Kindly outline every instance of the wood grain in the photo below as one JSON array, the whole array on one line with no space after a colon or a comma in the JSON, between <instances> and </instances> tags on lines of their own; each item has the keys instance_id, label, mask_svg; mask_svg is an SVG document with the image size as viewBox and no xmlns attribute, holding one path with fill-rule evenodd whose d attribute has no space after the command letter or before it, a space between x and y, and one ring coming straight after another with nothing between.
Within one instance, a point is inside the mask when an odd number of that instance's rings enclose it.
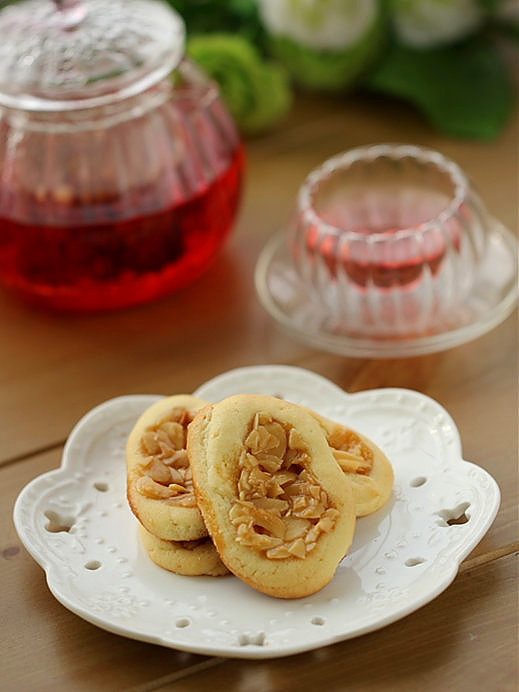
<instances>
[{"instance_id":1,"label":"wood grain","mask_svg":"<svg viewBox=\"0 0 519 692\"><path fill-rule=\"evenodd\" d=\"M0 576L2 605L1 690L44 690L190 690L221 689L254 691L295 689L433 691L448 689L472 692L476 686L490 692L507 692L517 689L516 555L518 531L517 508L517 315L480 339L445 352L416 358L372 360L341 358L302 345L283 332L260 307L252 281L256 259L267 238L286 222L298 187L309 171L327 157L352 146L383 141L404 141L436 148L460 163L477 185L491 212L517 233L518 121L515 117L499 140L491 143L456 140L435 133L411 109L379 99L337 99L300 97L289 119L277 131L248 142L248 174L241 213L226 249L206 274L193 285L155 304L117 313L86 316L56 315L28 307L0 291ZM493 526L464 564L459 575L446 592L419 611L385 629L360 638L287 659L258 662L223 660L187 654L111 635L70 613L54 599L46 584L44 573L21 545L12 522L12 506L19 491L29 480L59 465L62 446L72 427L89 409L109 398L130 393L168 394L193 391L202 382L232 367L262 363L284 363L309 368L351 392L386 386L409 387L433 397L449 411L459 428L465 457L490 471L502 489L502 504Z\"/></svg>"},{"instance_id":2,"label":"wood grain","mask_svg":"<svg viewBox=\"0 0 519 692\"><path fill-rule=\"evenodd\" d=\"M267 690L299 691L306 689L317 689L338 692L349 690L368 692L392 691L405 692L436 692L445 689L467 692L480 688L488 692L517 692L516 613L511 606L517 603L516 581L517 555L511 555L484 566L465 572L436 600L404 619L374 633L311 652L272 661L252 661L228 660L219 665L183 678L181 688L183 692L202 692L221 689L260 692ZM173 688L159 686L157 692Z\"/></svg>"},{"instance_id":3,"label":"wood grain","mask_svg":"<svg viewBox=\"0 0 519 692\"><path fill-rule=\"evenodd\" d=\"M203 381L231 367L262 362L298 362L311 359L316 352L296 342L279 330L258 303L253 286L253 269L259 252L267 238L287 221L297 188L310 170L327 157L346 148L375 141L407 141L437 148L457 161L476 182L492 212L512 228L517 228L517 175L515 154L518 130L515 119L499 141L493 144L450 140L435 134L409 110L378 101L302 100L283 129L249 143L249 167L242 209L227 249L206 275L193 285L152 305L112 314L79 317L51 314L24 306L0 291L0 322L9 327L0 331L0 352L3 366L0 373L0 409L0 459L16 458L64 440L75 421L89 408L110 397L133 392L168 393L190 391ZM357 369L358 361L326 355L326 359L347 372ZM30 435L20 434L30 420Z\"/></svg>"},{"instance_id":4,"label":"wood grain","mask_svg":"<svg viewBox=\"0 0 519 692\"><path fill-rule=\"evenodd\" d=\"M26 461L16 463L0 469L0 483L2 490L2 501L0 505L0 582L2 586L2 645L0 649L0 690L73 690L89 692L95 688L119 690L135 685L153 681L162 674L176 672L198 664L206 658L126 639L97 628L69 611L54 598L47 587L44 571L38 566L19 541L11 519L14 502L20 490L33 478L60 465L60 449Z\"/></svg>"}]
</instances>

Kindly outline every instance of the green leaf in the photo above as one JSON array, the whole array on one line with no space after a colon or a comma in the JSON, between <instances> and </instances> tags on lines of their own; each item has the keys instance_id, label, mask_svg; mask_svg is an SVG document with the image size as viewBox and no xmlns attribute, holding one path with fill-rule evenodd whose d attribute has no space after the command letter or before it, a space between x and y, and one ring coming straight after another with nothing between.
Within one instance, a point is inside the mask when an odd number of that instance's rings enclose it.
<instances>
[{"instance_id":1,"label":"green leaf","mask_svg":"<svg viewBox=\"0 0 519 692\"><path fill-rule=\"evenodd\" d=\"M181 15L185 22L188 35L224 32L236 32L260 46L264 39L264 30L260 21L258 7L255 0L166 0Z\"/></svg>"},{"instance_id":2,"label":"green leaf","mask_svg":"<svg viewBox=\"0 0 519 692\"><path fill-rule=\"evenodd\" d=\"M292 96L288 79L283 69L275 63L265 60L253 44L245 38L239 35L226 33L214 33L209 35L203 34L190 38L187 45L187 53L208 75L218 83L223 98L243 133L249 135L261 133L273 126L287 113L291 106Z\"/></svg>"},{"instance_id":3,"label":"green leaf","mask_svg":"<svg viewBox=\"0 0 519 692\"><path fill-rule=\"evenodd\" d=\"M494 43L483 37L477 37L453 46L424 50L418 50L392 44L375 69L368 77L365 84L369 89L398 97L417 106L438 130L454 136L489 140L495 138L501 131L511 114L515 95L506 65Z\"/></svg>"}]
</instances>

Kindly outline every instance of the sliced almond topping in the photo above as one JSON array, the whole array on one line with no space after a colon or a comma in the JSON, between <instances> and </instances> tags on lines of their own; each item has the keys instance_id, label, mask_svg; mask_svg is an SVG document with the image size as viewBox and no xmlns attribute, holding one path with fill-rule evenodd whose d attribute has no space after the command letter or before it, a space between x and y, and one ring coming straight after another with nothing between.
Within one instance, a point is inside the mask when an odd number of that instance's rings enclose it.
<instances>
[{"instance_id":1,"label":"sliced almond topping","mask_svg":"<svg viewBox=\"0 0 519 692\"><path fill-rule=\"evenodd\" d=\"M277 483L274 479L271 479L267 487L267 497L272 498L276 498L284 494L284 488Z\"/></svg>"},{"instance_id":2,"label":"sliced almond topping","mask_svg":"<svg viewBox=\"0 0 519 692\"><path fill-rule=\"evenodd\" d=\"M304 496L295 496L292 501L292 510L294 514L295 514L304 510L308 507L308 499Z\"/></svg>"},{"instance_id":3,"label":"sliced almond topping","mask_svg":"<svg viewBox=\"0 0 519 692\"><path fill-rule=\"evenodd\" d=\"M183 485L178 484L174 483L171 483L168 487L172 490L174 491L175 495L177 494L181 494L189 492L189 490Z\"/></svg>"},{"instance_id":4,"label":"sliced almond topping","mask_svg":"<svg viewBox=\"0 0 519 692\"><path fill-rule=\"evenodd\" d=\"M288 449L283 459L282 468L287 470L296 464L302 464L306 456L299 450Z\"/></svg>"},{"instance_id":5,"label":"sliced almond topping","mask_svg":"<svg viewBox=\"0 0 519 692\"><path fill-rule=\"evenodd\" d=\"M141 440L142 449L147 455L144 461L139 464L142 474L136 484L137 490L142 494L153 499L181 502L175 499L181 496L187 496L182 501L182 506L196 506L196 501L194 497L192 479L188 456L185 448L187 427L192 417L189 412L181 408L174 408L165 419L158 424L147 429L143 434Z\"/></svg>"},{"instance_id":6,"label":"sliced almond topping","mask_svg":"<svg viewBox=\"0 0 519 692\"><path fill-rule=\"evenodd\" d=\"M310 492L310 496L316 500L320 500L321 494L321 490L319 486L315 485L311 485L310 487L309 485Z\"/></svg>"},{"instance_id":7,"label":"sliced almond topping","mask_svg":"<svg viewBox=\"0 0 519 692\"><path fill-rule=\"evenodd\" d=\"M264 447L264 449L269 451L279 457L282 458L286 451L287 445L287 436L284 428L280 423L273 421L264 426L264 428L268 434L268 443Z\"/></svg>"},{"instance_id":8,"label":"sliced almond topping","mask_svg":"<svg viewBox=\"0 0 519 692\"><path fill-rule=\"evenodd\" d=\"M184 476L181 470L177 469L173 467L168 467L170 478L168 482L167 480L167 484L174 483L183 484L184 482Z\"/></svg>"},{"instance_id":9,"label":"sliced almond topping","mask_svg":"<svg viewBox=\"0 0 519 692\"><path fill-rule=\"evenodd\" d=\"M260 487L266 491L268 486L271 481L271 476L260 469L259 466L255 466L249 473L249 483L254 487Z\"/></svg>"},{"instance_id":10,"label":"sliced almond topping","mask_svg":"<svg viewBox=\"0 0 519 692\"><path fill-rule=\"evenodd\" d=\"M303 437L295 428L283 425L268 414L259 412L254 418L249 432L244 439L239 461L238 496L229 513L230 522L236 527L236 541L264 552L267 558L274 559L296 558L303 559L315 546L320 534L330 533L335 524L339 512L329 506L328 496L307 468L308 457Z\"/></svg>"},{"instance_id":11,"label":"sliced almond topping","mask_svg":"<svg viewBox=\"0 0 519 692\"><path fill-rule=\"evenodd\" d=\"M286 527L285 536L285 540L290 541L303 536L311 527L311 523L309 520L296 518L287 518L285 521Z\"/></svg>"},{"instance_id":12,"label":"sliced almond topping","mask_svg":"<svg viewBox=\"0 0 519 692\"><path fill-rule=\"evenodd\" d=\"M328 442L334 453L334 455L345 472L364 474L369 474L373 465L373 452L354 431L347 430L334 433L328 436Z\"/></svg>"},{"instance_id":13,"label":"sliced almond topping","mask_svg":"<svg viewBox=\"0 0 519 692\"><path fill-rule=\"evenodd\" d=\"M259 466L259 461L256 456L252 454L247 452L245 456L244 463L244 467L247 468L251 469L251 468Z\"/></svg>"},{"instance_id":14,"label":"sliced almond topping","mask_svg":"<svg viewBox=\"0 0 519 692\"><path fill-rule=\"evenodd\" d=\"M270 549L266 551L266 557L270 559L284 559L290 557L290 554L286 545L280 545Z\"/></svg>"},{"instance_id":15,"label":"sliced almond topping","mask_svg":"<svg viewBox=\"0 0 519 692\"><path fill-rule=\"evenodd\" d=\"M238 464L240 468L244 468L249 465L248 464L247 457L248 455L244 448L241 453Z\"/></svg>"},{"instance_id":16,"label":"sliced almond topping","mask_svg":"<svg viewBox=\"0 0 519 692\"><path fill-rule=\"evenodd\" d=\"M175 452L174 448L170 445L170 443L165 441L159 438L158 442L161 452L162 457L166 458L166 459L172 456Z\"/></svg>"},{"instance_id":17,"label":"sliced almond topping","mask_svg":"<svg viewBox=\"0 0 519 692\"><path fill-rule=\"evenodd\" d=\"M288 552L293 555L299 558L305 558L306 554L306 544L302 538L298 538L288 545Z\"/></svg>"},{"instance_id":18,"label":"sliced almond topping","mask_svg":"<svg viewBox=\"0 0 519 692\"><path fill-rule=\"evenodd\" d=\"M305 508L297 512L294 511L294 516L301 518L310 519L319 519L322 515L326 509L320 504L310 504Z\"/></svg>"},{"instance_id":19,"label":"sliced almond topping","mask_svg":"<svg viewBox=\"0 0 519 692\"><path fill-rule=\"evenodd\" d=\"M304 481L299 480L284 486L284 492L287 496L295 498L299 496L304 496L306 493L311 494L307 485Z\"/></svg>"},{"instance_id":20,"label":"sliced almond topping","mask_svg":"<svg viewBox=\"0 0 519 692\"><path fill-rule=\"evenodd\" d=\"M152 499L167 499L173 497L177 494L175 490L169 486L162 485L156 482L146 475L141 477L137 480L136 489L143 495Z\"/></svg>"},{"instance_id":21,"label":"sliced almond topping","mask_svg":"<svg viewBox=\"0 0 519 692\"><path fill-rule=\"evenodd\" d=\"M238 501L234 503L229 512L229 517L232 524L237 525L249 522L250 516L249 508L253 506L251 502Z\"/></svg>"},{"instance_id":22,"label":"sliced almond topping","mask_svg":"<svg viewBox=\"0 0 519 692\"><path fill-rule=\"evenodd\" d=\"M291 472L286 470L282 470L274 473L274 479L276 483L282 486L288 483L292 483L297 480L297 475L295 472Z\"/></svg>"},{"instance_id":23,"label":"sliced almond topping","mask_svg":"<svg viewBox=\"0 0 519 692\"><path fill-rule=\"evenodd\" d=\"M236 540L241 544L265 550L282 545L282 540L280 538L258 533L252 527L242 523L239 527L238 525Z\"/></svg>"},{"instance_id":24,"label":"sliced almond topping","mask_svg":"<svg viewBox=\"0 0 519 692\"><path fill-rule=\"evenodd\" d=\"M372 466L361 457L342 450L333 450L333 455L336 460L343 471L349 473L368 473Z\"/></svg>"},{"instance_id":25,"label":"sliced almond topping","mask_svg":"<svg viewBox=\"0 0 519 692\"><path fill-rule=\"evenodd\" d=\"M183 426L179 423L174 421L167 421L162 424L161 428L167 436L170 443L174 449L179 450L185 448L185 430Z\"/></svg>"},{"instance_id":26,"label":"sliced almond topping","mask_svg":"<svg viewBox=\"0 0 519 692\"><path fill-rule=\"evenodd\" d=\"M160 454L161 451L158 443L158 439L156 433L152 431L148 431L143 434L142 439L142 445L147 455L153 455Z\"/></svg>"},{"instance_id":27,"label":"sliced almond topping","mask_svg":"<svg viewBox=\"0 0 519 692\"><path fill-rule=\"evenodd\" d=\"M177 495L171 498L166 500L167 503L178 506L196 508L197 504L195 496L193 492L189 492L182 495Z\"/></svg>"},{"instance_id":28,"label":"sliced almond topping","mask_svg":"<svg viewBox=\"0 0 519 692\"><path fill-rule=\"evenodd\" d=\"M268 414L264 412L258 412L255 416L254 420L253 427L257 428L260 425L264 425L272 421L272 417Z\"/></svg>"},{"instance_id":29,"label":"sliced almond topping","mask_svg":"<svg viewBox=\"0 0 519 692\"><path fill-rule=\"evenodd\" d=\"M250 448L254 452L260 450L259 444L260 436L257 428L253 428L249 434L244 441L246 446Z\"/></svg>"},{"instance_id":30,"label":"sliced almond topping","mask_svg":"<svg viewBox=\"0 0 519 692\"><path fill-rule=\"evenodd\" d=\"M287 501L274 498L266 497L262 497L253 499L253 505L258 508L275 512L280 514L288 509L289 505Z\"/></svg>"},{"instance_id":31,"label":"sliced almond topping","mask_svg":"<svg viewBox=\"0 0 519 692\"><path fill-rule=\"evenodd\" d=\"M192 470L190 466L187 467L183 469L184 481L191 481L192 479Z\"/></svg>"},{"instance_id":32,"label":"sliced almond topping","mask_svg":"<svg viewBox=\"0 0 519 692\"><path fill-rule=\"evenodd\" d=\"M307 544L309 543L316 542L319 535L320 531L317 525L315 525L306 534L304 539Z\"/></svg>"},{"instance_id":33,"label":"sliced almond topping","mask_svg":"<svg viewBox=\"0 0 519 692\"><path fill-rule=\"evenodd\" d=\"M262 452L257 454L257 458L260 465L267 471L271 474L274 474L280 467L282 462L281 458L275 455Z\"/></svg>"},{"instance_id":34,"label":"sliced almond topping","mask_svg":"<svg viewBox=\"0 0 519 692\"><path fill-rule=\"evenodd\" d=\"M325 517L327 518L321 518L318 523L317 526L323 533L328 533L333 529L335 522L335 520L329 517Z\"/></svg>"},{"instance_id":35,"label":"sliced almond topping","mask_svg":"<svg viewBox=\"0 0 519 692\"><path fill-rule=\"evenodd\" d=\"M291 450L304 450L305 446L304 441L300 433L294 427L290 431L289 436L288 445Z\"/></svg>"},{"instance_id":36,"label":"sliced almond topping","mask_svg":"<svg viewBox=\"0 0 519 692\"><path fill-rule=\"evenodd\" d=\"M150 461L151 462L146 468L146 475L150 477L155 482L168 485L171 481L171 472L170 468L163 463L160 459L154 458L152 457Z\"/></svg>"},{"instance_id":37,"label":"sliced almond topping","mask_svg":"<svg viewBox=\"0 0 519 692\"><path fill-rule=\"evenodd\" d=\"M257 526L268 531L272 535L278 538L283 538L285 533L285 525L282 519L273 512L254 507L250 512L253 526Z\"/></svg>"},{"instance_id":38,"label":"sliced almond topping","mask_svg":"<svg viewBox=\"0 0 519 692\"><path fill-rule=\"evenodd\" d=\"M172 455L167 459L165 461L168 465L173 466L176 468L189 468L189 458L185 449L173 451Z\"/></svg>"}]
</instances>

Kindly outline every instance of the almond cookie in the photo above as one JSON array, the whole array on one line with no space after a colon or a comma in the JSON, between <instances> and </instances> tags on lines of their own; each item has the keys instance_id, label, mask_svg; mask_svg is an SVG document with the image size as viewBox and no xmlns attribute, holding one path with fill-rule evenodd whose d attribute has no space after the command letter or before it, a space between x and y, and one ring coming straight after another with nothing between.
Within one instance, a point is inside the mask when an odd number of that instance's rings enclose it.
<instances>
[{"instance_id":1,"label":"almond cookie","mask_svg":"<svg viewBox=\"0 0 519 692\"><path fill-rule=\"evenodd\" d=\"M198 503L207 527L222 561L231 572L261 592L281 598L299 598L318 591L331 581L338 565L351 545L355 523L355 507L350 484L336 462L320 425L308 411L294 404L264 395L235 395L200 411L189 427L187 445Z\"/></svg>"},{"instance_id":2,"label":"almond cookie","mask_svg":"<svg viewBox=\"0 0 519 692\"><path fill-rule=\"evenodd\" d=\"M209 403L190 395L176 395L164 399L148 408L137 421L128 439L126 452L127 468L127 495L131 509L142 525L158 539L179 541L196 540L208 535L195 498L186 444L187 427L199 409Z\"/></svg>"},{"instance_id":3,"label":"almond cookie","mask_svg":"<svg viewBox=\"0 0 519 692\"><path fill-rule=\"evenodd\" d=\"M228 574L228 570L221 561L211 540L208 536L197 540L187 541L166 541L151 534L141 525L139 529L141 541L152 561L162 568L180 575L189 576L221 576Z\"/></svg>"},{"instance_id":4,"label":"almond cookie","mask_svg":"<svg viewBox=\"0 0 519 692\"><path fill-rule=\"evenodd\" d=\"M368 515L381 508L388 500L392 491L394 479L393 468L388 458L371 440L357 432L343 425L328 419L312 411L312 413L324 431L335 458L352 485L357 517Z\"/></svg>"}]
</instances>

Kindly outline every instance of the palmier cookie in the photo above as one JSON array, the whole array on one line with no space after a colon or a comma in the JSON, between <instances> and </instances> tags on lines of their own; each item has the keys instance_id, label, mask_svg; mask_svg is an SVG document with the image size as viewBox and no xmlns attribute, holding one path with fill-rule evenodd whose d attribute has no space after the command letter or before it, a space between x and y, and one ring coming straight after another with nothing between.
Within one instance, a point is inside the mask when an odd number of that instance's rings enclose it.
<instances>
[{"instance_id":1,"label":"palmier cookie","mask_svg":"<svg viewBox=\"0 0 519 692\"><path fill-rule=\"evenodd\" d=\"M206 525L221 559L231 572L259 591L279 598L299 598L318 591L331 581L338 565L351 545L355 523L355 511L351 486L335 461L322 429L309 412L294 404L264 395L235 395L200 411L189 427L187 447L190 458L196 495Z\"/></svg>"},{"instance_id":2,"label":"palmier cookie","mask_svg":"<svg viewBox=\"0 0 519 692\"><path fill-rule=\"evenodd\" d=\"M222 576L229 573L227 569L220 559L211 539L207 536L198 540L186 541L168 541L158 538L150 533L141 525L139 529L141 541L152 561L162 568L180 575L191 576Z\"/></svg>"},{"instance_id":3,"label":"palmier cookie","mask_svg":"<svg viewBox=\"0 0 519 692\"><path fill-rule=\"evenodd\" d=\"M186 435L187 427L199 409L209 403L190 395L176 395L164 399L148 408L137 421L128 439L126 452L127 466L127 495L131 509L142 525L157 538L176 541L195 540L208 535L194 495L190 466L186 448Z\"/></svg>"},{"instance_id":4,"label":"palmier cookie","mask_svg":"<svg viewBox=\"0 0 519 692\"><path fill-rule=\"evenodd\" d=\"M372 441L365 436L343 425L312 412L324 431L335 458L352 485L357 517L365 516L381 508L388 500L392 491L394 480L393 468L388 458Z\"/></svg>"}]
</instances>

